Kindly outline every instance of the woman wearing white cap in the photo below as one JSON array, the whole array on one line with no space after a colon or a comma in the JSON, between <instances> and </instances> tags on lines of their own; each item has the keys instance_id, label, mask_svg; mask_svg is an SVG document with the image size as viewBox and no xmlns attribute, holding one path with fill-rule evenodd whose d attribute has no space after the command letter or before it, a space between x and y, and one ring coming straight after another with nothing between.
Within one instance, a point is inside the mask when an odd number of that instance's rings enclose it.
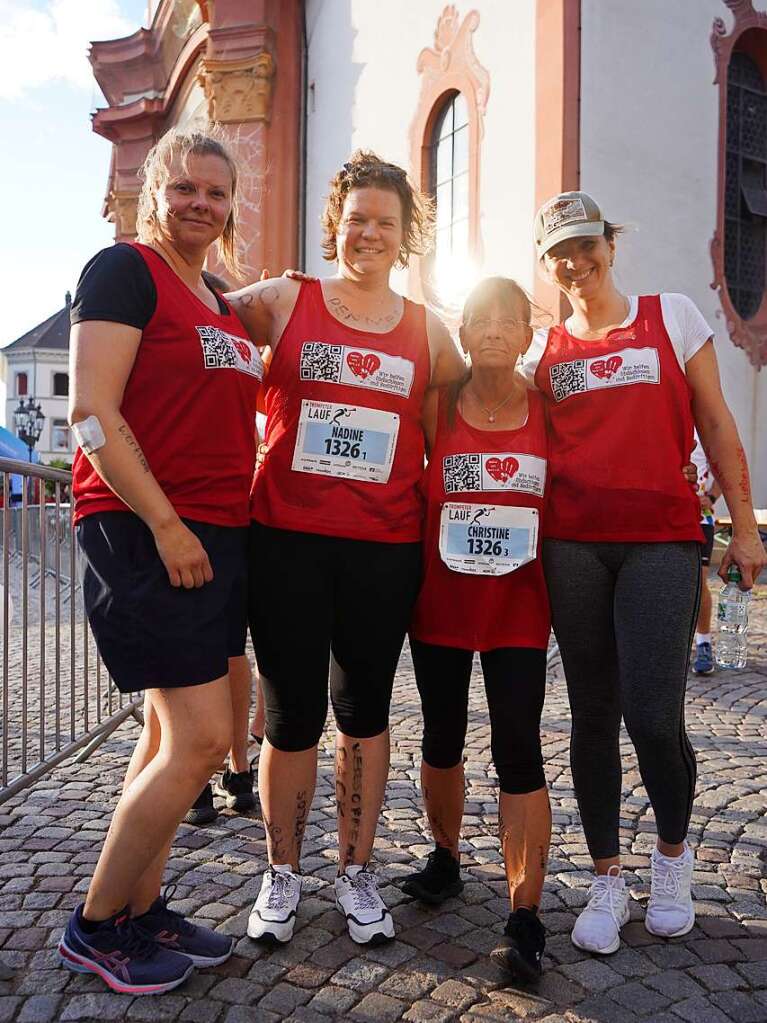
<instances>
[{"instance_id":1,"label":"woman wearing white cap","mask_svg":"<svg viewBox=\"0 0 767 1023\"><path fill-rule=\"evenodd\" d=\"M620 871L618 830L621 784L619 729L622 716L637 753L639 769L655 815L659 838L652 855L652 889L644 923L651 933L667 937L688 933L695 921L690 889L694 858L686 838L694 794L696 762L684 729L684 702L687 667L698 599L701 531L698 501L679 469L690 459L695 422L733 518L733 537L719 572L724 578L732 562L740 568L743 590L751 587L766 559L754 520L746 459L733 418L722 396L711 329L690 299L680 293L630 297L618 291L611 273L619 228L605 220L597 203L583 192L568 192L546 202L534 222L537 253L544 273L568 297L573 313L564 323L536 333L521 368L529 383L543 393L549 408L551 489L543 551L554 628L562 653L572 713L571 759L576 796L596 878L572 934L574 945L605 954L618 949L620 928L628 919L628 892Z\"/></svg>"}]
</instances>

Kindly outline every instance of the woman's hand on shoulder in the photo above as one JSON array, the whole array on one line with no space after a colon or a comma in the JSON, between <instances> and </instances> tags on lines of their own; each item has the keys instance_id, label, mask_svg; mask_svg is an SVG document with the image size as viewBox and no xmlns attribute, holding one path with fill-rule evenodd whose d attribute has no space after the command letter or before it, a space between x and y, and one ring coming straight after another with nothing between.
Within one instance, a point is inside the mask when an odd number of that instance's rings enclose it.
<instances>
[{"instance_id":1,"label":"woman's hand on shoulder","mask_svg":"<svg viewBox=\"0 0 767 1023\"><path fill-rule=\"evenodd\" d=\"M213 579L213 572L206 551L198 538L178 517L173 520L153 529L153 534L158 553L166 569L171 585L188 589L201 587Z\"/></svg>"},{"instance_id":2,"label":"woman's hand on shoulder","mask_svg":"<svg viewBox=\"0 0 767 1023\"><path fill-rule=\"evenodd\" d=\"M270 343L273 348L296 302L300 288L300 281L286 277L266 278L235 291L225 295L254 343L261 345Z\"/></svg>"},{"instance_id":3,"label":"woman's hand on shoulder","mask_svg":"<svg viewBox=\"0 0 767 1023\"><path fill-rule=\"evenodd\" d=\"M431 361L431 372L430 387L440 387L456 381L462 378L466 370L465 361L461 356L457 346L443 321L435 314L427 308L426 315L426 328Z\"/></svg>"}]
</instances>

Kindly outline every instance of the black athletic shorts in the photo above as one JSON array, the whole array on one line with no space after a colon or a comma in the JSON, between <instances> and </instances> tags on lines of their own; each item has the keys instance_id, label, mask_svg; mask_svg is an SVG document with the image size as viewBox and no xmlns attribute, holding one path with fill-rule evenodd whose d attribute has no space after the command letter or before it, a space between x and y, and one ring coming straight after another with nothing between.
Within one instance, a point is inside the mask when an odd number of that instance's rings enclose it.
<instances>
[{"instance_id":1,"label":"black athletic shorts","mask_svg":"<svg viewBox=\"0 0 767 1023\"><path fill-rule=\"evenodd\" d=\"M208 556L215 578L199 588L172 587L150 530L139 517L130 512L110 511L86 516L75 527L81 552L81 568L85 608L103 661L119 690L127 693L152 688L174 688L208 683L227 674L228 658L244 654L247 620L247 527L226 527L183 519L186 526L198 537Z\"/></svg>"},{"instance_id":2,"label":"black athletic shorts","mask_svg":"<svg viewBox=\"0 0 767 1023\"><path fill-rule=\"evenodd\" d=\"M250 627L264 695L265 731L270 743L282 751L301 751L316 745L324 729L328 705L328 683L337 726L344 735L367 739L386 731L394 676L420 583L422 545L359 540L272 528L251 523L250 567Z\"/></svg>"},{"instance_id":3,"label":"black athletic shorts","mask_svg":"<svg viewBox=\"0 0 767 1023\"><path fill-rule=\"evenodd\" d=\"M701 546L701 561L704 566L709 565L713 548L715 529L714 524L701 523L701 528L704 534L705 539Z\"/></svg>"}]
</instances>

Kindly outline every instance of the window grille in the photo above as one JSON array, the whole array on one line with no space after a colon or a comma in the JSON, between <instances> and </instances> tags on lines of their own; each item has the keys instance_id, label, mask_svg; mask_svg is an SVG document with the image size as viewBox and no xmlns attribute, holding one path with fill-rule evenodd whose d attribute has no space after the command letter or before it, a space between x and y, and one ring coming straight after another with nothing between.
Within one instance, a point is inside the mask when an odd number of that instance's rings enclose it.
<instances>
[{"instance_id":1,"label":"window grille","mask_svg":"<svg viewBox=\"0 0 767 1023\"><path fill-rule=\"evenodd\" d=\"M756 315L764 297L767 244L767 88L759 67L746 53L734 51L728 66L725 198L724 272L731 300L736 311L745 321Z\"/></svg>"},{"instance_id":2,"label":"window grille","mask_svg":"<svg viewBox=\"0 0 767 1023\"><path fill-rule=\"evenodd\" d=\"M430 189L436 204L436 222L435 255L438 264L450 258L467 258L469 251L469 120L467 102L461 93L455 93L446 103L435 123L430 142Z\"/></svg>"}]
</instances>

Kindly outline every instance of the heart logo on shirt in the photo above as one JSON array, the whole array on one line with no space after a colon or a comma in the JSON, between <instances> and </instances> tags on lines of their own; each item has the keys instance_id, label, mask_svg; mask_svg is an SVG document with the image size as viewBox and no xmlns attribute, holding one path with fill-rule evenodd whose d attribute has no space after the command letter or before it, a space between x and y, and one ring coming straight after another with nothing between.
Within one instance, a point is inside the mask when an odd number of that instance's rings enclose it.
<instances>
[{"instance_id":1,"label":"heart logo on shirt","mask_svg":"<svg viewBox=\"0 0 767 1023\"><path fill-rule=\"evenodd\" d=\"M232 338L232 343L241 357L248 363L250 363L252 359L252 353L250 347L245 341L234 338Z\"/></svg>"},{"instance_id":2,"label":"heart logo on shirt","mask_svg":"<svg viewBox=\"0 0 767 1023\"><path fill-rule=\"evenodd\" d=\"M508 456L502 460L497 457L487 459L485 466L487 471L496 482L505 483L512 479L519 467L519 463L517 459L511 456Z\"/></svg>"},{"instance_id":3,"label":"heart logo on shirt","mask_svg":"<svg viewBox=\"0 0 767 1023\"><path fill-rule=\"evenodd\" d=\"M353 351L347 354L347 363L349 367L355 375L364 380L368 377L373 375L379 368L381 364L380 358L374 354L368 353L363 357L361 353Z\"/></svg>"},{"instance_id":4,"label":"heart logo on shirt","mask_svg":"<svg viewBox=\"0 0 767 1023\"><path fill-rule=\"evenodd\" d=\"M605 360L603 359L597 360L590 365L590 370L592 374L601 379L609 380L620 368L623 364L623 360L621 356L614 355Z\"/></svg>"}]
</instances>

